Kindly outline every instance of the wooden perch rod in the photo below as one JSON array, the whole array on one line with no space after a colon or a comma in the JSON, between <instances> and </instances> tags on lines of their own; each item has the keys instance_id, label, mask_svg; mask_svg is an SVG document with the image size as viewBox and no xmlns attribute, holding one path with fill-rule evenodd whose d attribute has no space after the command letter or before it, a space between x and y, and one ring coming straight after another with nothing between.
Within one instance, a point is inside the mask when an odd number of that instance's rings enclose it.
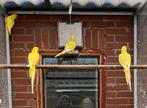
<instances>
[{"instance_id":1,"label":"wooden perch rod","mask_svg":"<svg viewBox=\"0 0 147 108\"><path fill-rule=\"evenodd\" d=\"M45 65L37 65L36 67L39 69L121 69L123 68L119 65L67 65L53 64L47 64ZM8 69L6 68L13 69L19 69L21 68L26 69L28 68L27 65L21 64L0 64L0 69ZM131 65L131 69L147 69L147 65Z\"/></svg>"}]
</instances>

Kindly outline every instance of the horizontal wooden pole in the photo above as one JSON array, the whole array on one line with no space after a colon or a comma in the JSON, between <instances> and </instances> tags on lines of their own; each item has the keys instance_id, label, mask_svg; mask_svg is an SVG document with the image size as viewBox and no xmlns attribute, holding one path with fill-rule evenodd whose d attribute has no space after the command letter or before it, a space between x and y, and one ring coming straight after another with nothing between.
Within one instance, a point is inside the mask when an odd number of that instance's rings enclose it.
<instances>
[{"instance_id":1,"label":"horizontal wooden pole","mask_svg":"<svg viewBox=\"0 0 147 108\"><path fill-rule=\"evenodd\" d=\"M39 69L121 69L123 68L119 65L67 65L53 64L47 64L45 65L37 65L36 67ZM28 65L23 64L0 64L0 69L21 69L19 68L23 69L27 69L30 68L26 66ZM131 69L147 69L147 65L131 65Z\"/></svg>"}]
</instances>

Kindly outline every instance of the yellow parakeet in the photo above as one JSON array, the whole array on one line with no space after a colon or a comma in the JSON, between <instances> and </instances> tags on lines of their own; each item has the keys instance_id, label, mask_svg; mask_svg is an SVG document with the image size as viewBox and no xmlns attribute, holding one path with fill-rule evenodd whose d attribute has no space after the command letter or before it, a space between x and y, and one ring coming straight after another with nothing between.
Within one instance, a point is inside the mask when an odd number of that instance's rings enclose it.
<instances>
[{"instance_id":1,"label":"yellow parakeet","mask_svg":"<svg viewBox=\"0 0 147 108\"><path fill-rule=\"evenodd\" d=\"M75 49L76 45L75 39L75 35L74 34L70 37L69 41L65 44L64 50L55 56L56 57L57 57L71 51Z\"/></svg>"},{"instance_id":2,"label":"yellow parakeet","mask_svg":"<svg viewBox=\"0 0 147 108\"><path fill-rule=\"evenodd\" d=\"M38 54L39 48L38 47L34 47L30 53L29 52L28 58L29 66L28 64L29 68L29 76L31 79L31 88L33 94L34 92L34 87L35 73L36 73L35 70L36 66L39 61L39 52Z\"/></svg>"},{"instance_id":3,"label":"yellow parakeet","mask_svg":"<svg viewBox=\"0 0 147 108\"><path fill-rule=\"evenodd\" d=\"M129 84L130 92L132 90L131 85L131 75L130 71L131 61L131 57L129 53L128 54L126 46L122 46L121 53L119 55L119 62L124 69L126 81L127 83L128 86Z\"/></svg>"},{"instance_id":4,"label":"yellow parakeet","mask_svg":"<svg viewBox=\"0 0 147 108\"><path fill-rule=\"evenodd\" d=\"M11 30L14 25L15 21L15 20L17 17L17 15L16 14L12 14L12 15L7 16L6 21L6 29L9 35L11 34Z\"/></svg>"}]
</instances>

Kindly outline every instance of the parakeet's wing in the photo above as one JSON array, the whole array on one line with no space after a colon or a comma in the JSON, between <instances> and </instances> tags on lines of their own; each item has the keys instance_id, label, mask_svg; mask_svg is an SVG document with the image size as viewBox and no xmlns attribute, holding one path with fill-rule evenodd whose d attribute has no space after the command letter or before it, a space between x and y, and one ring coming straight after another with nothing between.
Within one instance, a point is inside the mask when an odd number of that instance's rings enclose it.
<instances>
[{"instance_id":1,"label":"parakeet's wing","mask_svg":"<svg viewBox=\"0 0 147 108\"><path fill-rule=\"evenodd\" d=\"M68 51L74 50L76 46L76 45L74 40L70 40L65 46L65 50Z\"/></svg>"},{"instance_id":2,"label":"parakeet's wing","mask_svg":"<svg viewBox=\"0 0 147 108\"><path fill-rule=\"evenodd\" d=\"M126 64L126 59L125 55L121 53L120 55L119 53L119 62L124 69L126 69L127 62Z\"/></svg>"},{"instance_id":3,"label":"parakeet's wing","mask_svg":"<svg viewBox=\"0 0 147 108\"><path fill-rule=\"evenodd\" d=\"M37 53L29 53L28 58L28 60L29 64L32 64L36 65L39 61L39 54Z\"/></svg>"}]
</instances>

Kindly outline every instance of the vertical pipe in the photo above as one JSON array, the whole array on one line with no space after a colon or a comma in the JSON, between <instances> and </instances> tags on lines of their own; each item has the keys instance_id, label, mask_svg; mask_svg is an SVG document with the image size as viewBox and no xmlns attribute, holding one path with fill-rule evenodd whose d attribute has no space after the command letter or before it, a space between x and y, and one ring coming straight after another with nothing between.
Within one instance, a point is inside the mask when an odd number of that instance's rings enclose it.
<instances>
[{"instance_id":1,"label":"vertical pipe","mask_svg":"<svg viewBox=\"0 0 147 108\"><path fill-rule=\"evenodd\" d=\"M11 70L9 69L7 69L8 85L8 99L9 103L8 101L9 106L8 104L9 108L12 108L12 93L11 80ZM6 37L6 56L7 62L6 60L7 64L10 64L10 48L9 35L5 29ZM6 21L5 22L6 24Z\"/></svg>"},{"instance_id":2,"label":"vertical pipe","mask_svg":"<svg viewBox=\"0 0 147 108\"><path fill-rule=\"evenodd\" d=\"M137 17L138 16L134 15L134 65L138 64L137 63ZM134 108L137 108L137 69L134 69Z\"/></svg>"}]
</instances>

